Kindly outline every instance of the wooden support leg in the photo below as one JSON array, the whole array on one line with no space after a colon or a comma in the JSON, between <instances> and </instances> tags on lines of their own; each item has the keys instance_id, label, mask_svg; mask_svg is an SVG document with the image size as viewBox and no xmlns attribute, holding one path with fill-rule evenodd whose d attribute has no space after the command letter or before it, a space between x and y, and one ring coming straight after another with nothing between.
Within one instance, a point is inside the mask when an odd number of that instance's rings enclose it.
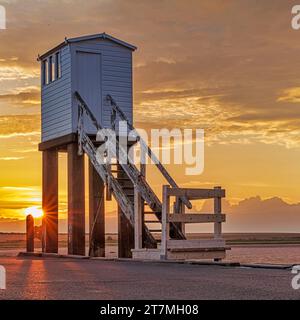
<instances>
[{"instance_id":1,"label":"wooden support leg","mask_svg":"<svg viewBox=\"0 0 300 320\"><path fill-rule=\"evenodd\" d=\"M135 245L135 249L142 249L143 247L143 202L141 197L136 187L135 186L134 193L134 215L135 213L134 219Z\"/></svg>"},{"instance_id":2,"label":"wooden support leg","mask_svg":"<svg viewBox=\"0 0 300 320\"><path fill-rule=\"evenodd\" d=\"M118 236L118 254L119 258L132 258L132 254L131 249L135 248L134 247L134 229L120 208L118 208L118 229L119 227Z\"/></svg>"},{"instance_id":3,"label":"wooden support leg","mask_svg":"<svg viewBox=\"0 0 300 320\"><path fill-rule=\"evenodd\" d=\"M78 147L77 143L73 143L68 145L68 212L68 254L75 255L85 255L85 196L84 189L84 156L78 156Z\"/></svg>"},{"instance_id":4,"label":"wooden support leg","mask_svg":"<svg viewBox=\"0 0 300 320\"><path fill-rule=\"evenodd\" d=\"M120 208L119 206L118 208L118 256L121 258L131 258L132 254L131 249L135 248L134 247L134 228L130 223ZM121 184L125 185L125 183L127 187L132 187L132 189L124 189L126 194L131 194L130 198L133 200L132 194L133 192L133 185L130 180ZM123 172L118 173L118 178L126 178L127 176L125 173L120 167L120 171L123 171Z\"/></svg>"},{"instance_id":5,"label":"wooden support leg","mask_svg":"<svg viewBox=\"0 0 300 320\"><path fill-rule=\"evenodd\" d=\"M185 212L185 205L179 197L176 197L176 201L174 202L173 209L174 214L184 214ZM180 229L183 234L185 234L185 224L181 222L178 223L175 223L176 227L177 225L178 229Z\"/></svg>"},{"instance_id":6,"label":"wooden support leg","mask_svg":"<svg viewBox=\"0 0 300 320\"><path fill-rule=\"evenodd\" d=\"M142 236L142 247L147 247L146 235L145 230L145 213L144 215L145 207L145 202L140 196L140 198L141 204L140 202L141 210L141 214ZM140 171L142 176L146 179L146 153L142 151L141 152L141 164ZM148 246L152 248L152 247L156 248L158 246L149 245Z\"/></svg>"},{"instance_id":7,"label":"wooden support leg","mask_svg":"<svg viewBox=\"0 0 300 320\"><path fill-rule=\"evenodd\" d=\"M214 238L217 239L221 239L222 237L222 223L220 222L215 222L214 225ZM214 213L217 214L221 214L222 212L221 197L216 197L214 200ZM215 258L214 261L217 262L221 261L223 259L217 258ZM222 188L220 187L214 187L215 190L219 190Z\"/></svg>"},{"instance_id":8,"label":"wooden support leg","mask_svg":"<svg viewBox=\"0 0 300 320\"><path fill-rule=\"evenodd\" d=\"M55 150L44 150L43 153L43 161L42 194L42 205L44 213L44 225L43 227L44 231L45 246L44 250L48 253L58 253L58 152Z\"/></svg>"},{"instance_id":9,"label":"wooden support leg","mask_svg":"<svg viewBox=\"0 0 300 320\"><path fill-rule=\"evenodd\" d=\"M214 225L214 237L215 239L219 239L222 238L222 222L215 222ZM219 215L220 214L222 213L221 202L221 197L215 197L214 200L214 213ZM214 187L215 190L221 190L221 187Z\"/></svg>"},{"instance_id":10,"label":"wooden support leg","mask_svg":"<svg viewBox=\"0 0 300 320\"><path fill-rule=\"evenodd\" d=\"M167 248L167 242L169 239L170 232L168 219L170 211L170 198L168 194L168 190L169 186L165 185L163 186L162 203L162 228L161 249L161 259L163 260L167 259L167 253L168 255Z\"/></svg>"},{"instance_id":11,"label":"wooden support leg","mask_svg":"<svg viewBox=\"0 0 300 320\"><path fill-rule=\"evenodd\" d=\"M29 252L34 252L34 220L31 214L26 217L26 251Z\"/></svg>"},{"instance_id":12,"label":"wooden support leg","mask_svg":"<svg viewBox=\"0 0 300 320\"><path fill-rule=\"evenodd\" d=\"M89 217L90 239L90 243L89 256L94 257L105 257L105 216L104 187L104 183L94 168L91 162L89 162Z\"/></svg>"}]
</instances>

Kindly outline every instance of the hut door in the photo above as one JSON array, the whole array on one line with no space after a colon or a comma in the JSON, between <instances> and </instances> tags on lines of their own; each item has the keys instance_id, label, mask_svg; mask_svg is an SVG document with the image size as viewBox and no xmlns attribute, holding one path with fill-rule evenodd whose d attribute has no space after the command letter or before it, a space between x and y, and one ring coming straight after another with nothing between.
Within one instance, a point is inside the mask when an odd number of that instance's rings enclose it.
<instances>
[{"instance_id":1,"label":"hut door","mask_svg":"<svg viewBox=\"0 0 300 320\"><path fill-rule=\"evenodd\" d=\"M101 125L101 109L102 105L101 82L101 54L81 51L77 51L77 89L80 94L86 102L88 106L91 110L98 121ZM87 119L84 125L87 133L94 134L96 133L95 127Z\"/></svg>"}]
</instances>

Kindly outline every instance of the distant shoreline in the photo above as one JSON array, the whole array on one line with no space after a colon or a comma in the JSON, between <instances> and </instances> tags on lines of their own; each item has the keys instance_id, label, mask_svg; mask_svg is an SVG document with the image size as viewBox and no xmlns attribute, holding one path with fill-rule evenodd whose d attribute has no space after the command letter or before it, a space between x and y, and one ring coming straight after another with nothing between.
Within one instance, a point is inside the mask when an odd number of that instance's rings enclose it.
<instances>
[{"instance_id":1,"label":"distant shoreline","mask_svg":"<svg viewBox=\"0 0 300 320\"><path fill-rule=\"evenodd\" d=\"M300 233L224 233L223 236L228 246L236 246L234 247L243 246L253 246L251 247L260 246L295 246L300 245ZM0 235L0 250L24 248L26 245L26 237L25 233L13 233L2 232ZM116 246L118 241L118 237L117 233L106 233L106 245ZM190 233L186 235L190 239L205 239L212 238L213 235L208 233ZM67 233L59 233L59 247L63 248L67 247ZM41 245L40 241L36 239L34 244L38 249ZM89 240L89 234L86 234L86 244Z\"/></svg>"},{"instance_id":2,"label":"distant shoreline","mask_svg":"<svg viewBox=\"0 0 300 320\"><path fill-rule=\"evenodd\" d=\"M299 233L291 232L223 232L222 235L226 237L230 236L228 237L234 236L232 237L241 236L245 237L254 236L281 236L285 236L292 237L296 236L300 237L300 231ZM27 233L23 232L1 232L0 230L0 235L12 234L19 235L24 235ZM195 235L212 235L212 233L190 233L188 234ZM108 235L116 235L119 233L115 232L109 232L105 234ZM67 233L65 232L61 232L58 234L63 235L67 235ZM86 233L87 236L90 233Z\"/></svg>"}]
</instances>

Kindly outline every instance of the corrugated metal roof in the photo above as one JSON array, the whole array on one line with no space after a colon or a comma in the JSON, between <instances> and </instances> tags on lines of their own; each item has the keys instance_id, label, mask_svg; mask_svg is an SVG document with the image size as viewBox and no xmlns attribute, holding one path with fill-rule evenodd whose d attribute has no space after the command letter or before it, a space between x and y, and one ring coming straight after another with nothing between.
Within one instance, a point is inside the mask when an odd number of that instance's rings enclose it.
<instances>
[{"instance_id":1,"label":"corrugated metal roof","mask_svg":"<svg viewBox=\"0 0 300 320\"><path fill-rule=\"evenodd\" d=\"M135 46L125 42L105 33L101 33L99 34L95 34L72 38L65 38L65 41L61 43L57 46L51 49L45 53L41 55L39 55L38 60L42 60L43 59L52 53L56 51L70 43L74 43L83 41L96 39L99 38L104 39L108 39L127 48L131 50L135 50L138 48Z\"/></svg>"}]
</instances>

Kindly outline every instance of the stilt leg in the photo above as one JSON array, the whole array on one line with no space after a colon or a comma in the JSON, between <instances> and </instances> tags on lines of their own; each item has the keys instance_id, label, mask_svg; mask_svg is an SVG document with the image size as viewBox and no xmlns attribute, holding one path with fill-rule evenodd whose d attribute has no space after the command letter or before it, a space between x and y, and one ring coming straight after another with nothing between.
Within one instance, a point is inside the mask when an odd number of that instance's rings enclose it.
<instances>
[{"instance_id":1,"label":"stilt leg","mask_svg":"<svg viewBox=\"0 0 300 320\"><path fill-rule=\"evenodd\" d=\"M34 220L31 214L26 217L26 251L29 252L34 252Z\"/></svg>"},{"instance_id":2,"label":"stilt leg","mask_svg":"<svg viewBox=\"0 0 300 320\"><path fill-rule=\"evenodd\" d=\"M131 249L135 248L134 247L134 229L120 208L118 208L118 254L119 258L131 258L132 254ZM125 191L132 200L133 202L133 189L134 191L133 185L131 181L126 181L121 184L126 185L126 188L132 188L130 189L125 189ZM118 173L118 178L126 178L127 176L123 170L119 166L120 173Z\"/></svg>"},{"instance_id":3,"label":"stilt leg","mask_svg":"<svg viewBox=\"0 0 300 320\"><path fill-rule=\"evenodd\" d=\"M105 257L105 214L104 183L101 179L91 163L89 161L89 215L90 243L89 256L94 257Z\"/></svg>"},{"instance_id":4,"label":"stilt leg","mask_svg":"<svg viewBox=\"0 0 300 320\"><path fill-rule=\"evenodd\" d=\"M42 199L42 203L44 214L44 232L45 246L44 250L48 253L58 253L58 152L55 150L44 150L43 153L43 166Z\"/></svg>"},{"instance_id":5,"label":"stilt leg","mask_svg":"<svg viewBox=\"0 0 300 320\"><path fill-rule=\"evenodd\" d=\"M78 156L78 147L77 143L73 143L68 145L68 212L68 254L77 255L85 255L85 214L84 171L84 156Z\"/></svg>"}]
</instances>

